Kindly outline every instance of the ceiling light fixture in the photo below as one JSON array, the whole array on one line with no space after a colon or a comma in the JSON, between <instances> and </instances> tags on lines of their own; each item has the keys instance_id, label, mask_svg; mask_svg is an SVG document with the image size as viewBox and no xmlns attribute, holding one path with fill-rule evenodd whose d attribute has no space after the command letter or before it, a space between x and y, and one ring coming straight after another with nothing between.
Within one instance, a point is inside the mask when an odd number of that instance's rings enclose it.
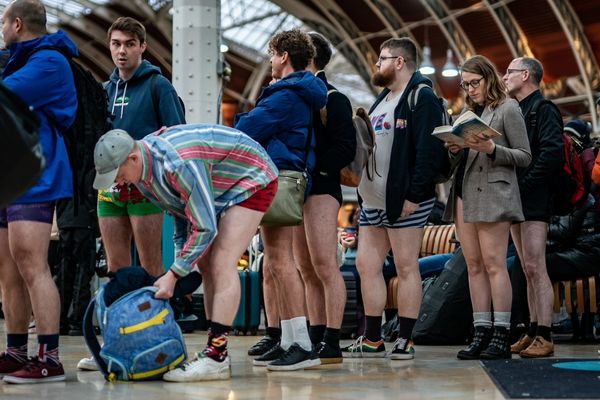
<instances>
[{"instance_id":1,"label":"ceiling light fixture","mask_svg":"<svg viewBox=\"0 0 600 400\"><path fill-rule=\"evenodd\" d=\"M443 77L454 77L458 76L459 72L457 67L456 66L453 61L453 53L451 49L447 49L447 58L446 62L443 67L442 73L441 73Z\"/></svg>"}]
</instances>

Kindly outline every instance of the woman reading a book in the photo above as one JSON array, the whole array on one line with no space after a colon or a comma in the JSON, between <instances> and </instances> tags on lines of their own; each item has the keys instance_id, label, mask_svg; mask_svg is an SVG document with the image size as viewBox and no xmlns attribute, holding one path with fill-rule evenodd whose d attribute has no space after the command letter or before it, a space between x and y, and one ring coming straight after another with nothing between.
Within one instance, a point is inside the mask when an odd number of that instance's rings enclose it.
<instances>
[{"instance_id":1,"label":"woman reading a book","mask_svg":"<svg viewBox=\"0 0 600 400\"><path fill-rule=\"evenodd\" d=\"M466 94L466 108L478 116L481 122L498 134L485 134L485 129L476 134L465 137L463 142L445 141L451 158L456 167L444 219L455 221L459 238L467 264L475 330L474 340L468 347L457 354L459 359L495 359L511 357L509 335L512 295L506 260L509 230L512 221L523 221L523 216L515 168L527 166L531 161L531 154L524 120L516 101L507 97L504 84L492 63L485 57L478 55L466 60L462 68L460 85Z\"/></svg>"}]
</instances>

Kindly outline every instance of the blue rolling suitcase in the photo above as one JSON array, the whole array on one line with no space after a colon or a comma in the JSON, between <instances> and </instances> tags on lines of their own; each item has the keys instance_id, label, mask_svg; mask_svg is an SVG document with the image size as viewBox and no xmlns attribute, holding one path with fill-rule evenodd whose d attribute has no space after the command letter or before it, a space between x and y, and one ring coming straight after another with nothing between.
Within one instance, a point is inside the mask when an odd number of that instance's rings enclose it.
<instances>
[{"instance_id":1,"label":"blue rolling suitcase","mask_svg":"<svg viewBox=\"0 0 600 400\"><path fill-rule=\"evenodd\" d=\"M239 271L241 287L240 303L237 314L233 322L233 331L235 335L246 334L256 335L260 322L260 298L261 282L259 272L247 270Z\"/></svg>"}]
</instances>

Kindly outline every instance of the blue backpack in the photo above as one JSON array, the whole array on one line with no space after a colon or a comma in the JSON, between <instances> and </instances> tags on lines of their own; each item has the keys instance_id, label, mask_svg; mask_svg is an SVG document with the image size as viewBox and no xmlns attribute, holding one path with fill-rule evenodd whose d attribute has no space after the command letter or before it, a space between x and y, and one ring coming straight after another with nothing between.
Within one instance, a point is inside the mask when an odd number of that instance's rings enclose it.
<instances>
[{"instance_id":1,"label":"blue backpack","mask_svg":"<svg viewBox=\"0 0 600 400\"><path fill-rule=\"evenodd\" d=\"M83 330L86 343L106 380L111 381L131 381L160 379L164 373L175 368L187 358L186 347L182 333L175 320L173 311L168 301L154 298L157 287L144 287L127 293L107 307L104 300L104 290L107 285L103 285L89 304L84 317ZM96 336L92 322L94 311L105 343L101 347Z\"/></svg>"}]
</instances>

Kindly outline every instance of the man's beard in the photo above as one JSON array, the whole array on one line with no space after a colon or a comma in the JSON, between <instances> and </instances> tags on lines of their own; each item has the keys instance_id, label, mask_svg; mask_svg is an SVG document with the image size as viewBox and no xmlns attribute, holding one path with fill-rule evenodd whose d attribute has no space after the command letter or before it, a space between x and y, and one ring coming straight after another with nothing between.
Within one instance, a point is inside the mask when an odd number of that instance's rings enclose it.
<instances>
[{"instance_id":1,"label":"man's beard","mask_svg":"<svg viewBox=\"0 0 600 400\"><path fill-rule=\"evenodd\" d=\"M394 81L395 77L395 75L393 71L390 72L386 74L386 73L379 71L378 71L373 74L371 81L373 85L380 87L388 87Z\"/></svg>"}]
</instances>

